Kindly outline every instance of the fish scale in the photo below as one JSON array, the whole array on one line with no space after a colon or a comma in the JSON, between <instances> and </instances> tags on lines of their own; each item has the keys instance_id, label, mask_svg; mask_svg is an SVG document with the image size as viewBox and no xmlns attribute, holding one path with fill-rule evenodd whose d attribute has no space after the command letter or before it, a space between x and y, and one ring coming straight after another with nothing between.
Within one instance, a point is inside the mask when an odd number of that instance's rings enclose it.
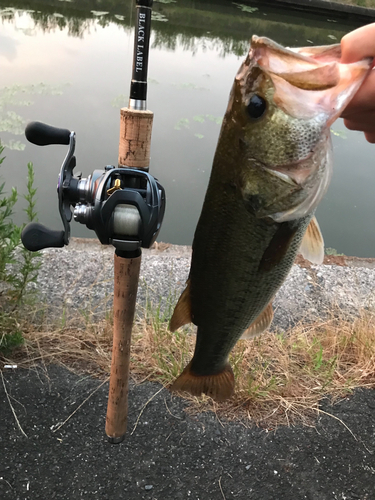
<instances>
[{"instance_id":1,"label":"fish scale","mask_svg":"<svg viewBox=\"0 0 375 500\"><path fill-rule=\"evenodd\" d=\"M190 274L191 283L190 294L194 323L198 325L196 351L191 368L199 373L203 373L201 366L209 366L212 372L217 373L224 368L230 352L243 332L260 313L273 297L276 291L283 282L294 260L304 233L310 221L312 214L300 220L287 223L296 234L283 259L267 272L258 269L259 257L253 257L264 254L281 225L277 223L270 224L252 214L246 209L240 193L234 191L231 196L222 194L218 200L218 190L214 188L208 190L194 238L192 263ZM218 214L212 222L210 206L214 204L217 208L220 201L223 210L218 209ZM201 241L205 247L204 258L195 259L195 254L202 255ZM207 242L218 242L208 246ZM223 240L223 234L229 235ZM225 270L222 274L218 269Z\"/></svg>"}]
</instances>

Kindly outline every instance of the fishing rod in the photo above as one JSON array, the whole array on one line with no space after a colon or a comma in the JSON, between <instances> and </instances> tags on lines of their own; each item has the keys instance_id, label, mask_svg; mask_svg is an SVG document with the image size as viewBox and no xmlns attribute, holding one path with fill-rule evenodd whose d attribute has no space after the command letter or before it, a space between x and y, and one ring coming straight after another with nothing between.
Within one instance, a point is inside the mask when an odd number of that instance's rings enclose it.
<instances>
[{"instance_id":1,"label":"fishing rod","mask_svg":"<svg viewBox=\"0 0 375 500\"><path fill-rule=\"evenodd\" d=\"M141 259L141 248L149 248L155 241L159 233L164 215L166 198L164 189L157 179L149 174L150 152L153 112L147 109L147 77L152 5L153 0L136 0L137 13L136 18L132 77L128 107L120 109L120 132L118 166L109 165L94 171L84 179L81 173L73 174L76 163L75 151L76 135L73 131L54 127L40 122L32 122L27 125L25 134L28 141L39 146L58 144L68 145L69 149L61 166L57 188L59 210L63 225L63 230L53 230L37 222L26 225L21 236L23 244L29 251L37 251L49 247L62 247L69 244L71 218L95 231L101 244L111 244L115 247L114 264L114 297L113 304L114 316L112 360L105 432L110 443L119 443L125 438L128 410L128 390L131 335L134 317Z\"/></svg>"},{"instance_id":2,"label":"fishing rod","mask_svg":"<svg viewBox=\"0 0 375 500\"><path fill-rule=\"evenodd\" d=\"M131 335L133 322L141 261L141 251L139 247L134 254L123 252L116 250L114 260L114 322L112 358L109 393L106 422L106 433L110 443L118 443L122 441L126 432L128 407L128 389ZM151 25L151 16L153 0L136 0L137 13L135 27L132 78L130 88L130 95L128 108L122 108L120 112L120 134L118 164L120 168L126 167L139 169L145 173L149 170L151 137L153 118L153 112L148 110L146 102L147 94L147 82L148 60ZM163 217L165 208L165 194L163 189L160 198L160 209L157 215Z\"/></svg>"}]
</instances>

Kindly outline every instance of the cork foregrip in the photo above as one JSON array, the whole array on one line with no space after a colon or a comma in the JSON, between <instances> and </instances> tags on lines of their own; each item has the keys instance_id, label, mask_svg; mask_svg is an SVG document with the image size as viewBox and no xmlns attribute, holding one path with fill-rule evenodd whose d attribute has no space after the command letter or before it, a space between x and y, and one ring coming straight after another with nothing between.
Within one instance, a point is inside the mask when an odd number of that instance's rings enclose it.
<instances>
[{"instance_id":1,"label":"cork foregrip","mask_svg":"<svg viewBox=\"0 0 375 500\"><path fill-rule=\"evenodd\" d=\"M148 110L137 111L122 107L120 119L120 131L119 152L118 163L119 167L127 167L148 170L150 162L150 151L151 137L153 118L153 112Z\"/></svg>"}]
</instances>

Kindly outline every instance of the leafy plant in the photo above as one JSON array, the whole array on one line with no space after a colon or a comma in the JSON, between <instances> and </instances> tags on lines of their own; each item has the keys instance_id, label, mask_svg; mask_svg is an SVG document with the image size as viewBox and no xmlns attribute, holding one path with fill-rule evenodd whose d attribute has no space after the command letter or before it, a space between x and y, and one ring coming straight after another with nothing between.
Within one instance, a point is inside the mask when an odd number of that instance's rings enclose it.
<instances>
[{"instance_id":1,"label":"leafy plant","mask_svg":"<svg viewBox=\"0 0 375 500\"><path fill-rule=\"evenodd\" d=\"M238 3L234 2L232 2L234 6L235 4L242 12L246 12L251 14L258 11L259 10L257 7L253 7Z\"/></svg>"},{"instance_id":2,"label":"leafy plant","mask_svg":"<svg viewBox=\"0 0 375 500\"><path fill-rule=\"evenodd\" d=\"M330 247L326 247L328 248L325 248L325 254L329 256L344 256L344 254L343 253L339 253L336 249Z\"/></svg>"},{"instance_id":3,"label":"leafy plant","mask_svg":"<svg viewBox=\"0 0 375 500\"><path fill-rule=\"evenodd\" d=\"M15 135L23 135L26 122L26 120L17 110L17 108L22 108L34 105L33 96L38 95L57 96L62 94L65 85L51 85L40 83L39 84L23 85L15 85L0 87L0 132L6 132ZM20 140L9 139L5 144L3 141L2 145L9 149L22 150L25 148L25 144Z\"/></svg>"},{"instance_id":4,"label":"leafy plant","mask_svg":"<svg viewBox=\"0 0 375 500\"><path fill-rule=\"evenodd\" d=\"M151 17L152 21L167 22L168 20L165 15L158 12L153 11L151 15Z\"/></svg>"},{"instance_id":5,"label":"leafy plant","mask_svg":"<svg viewBox=\"0 0 375 500\"><path fill-rule=\"evenodd\" d=\"M0 351L3 355L23 343L23 336L20 327L20 310L19 306L29 294L29 284L36 281L40 264L40 253L31 253L21 245L21 235L22 227L18 226L13 223L12 217L18 197L17 188L12 188L10 196L5 193L5 182L0 187L0 291ZM33 164L28 163L27 193L24 197L27 202L26 213L28 222L36 221L35 202L36 188L34 188L34 177ZM4 148L0 143L0 166L4 160L2 156Z\"/></svg>"},{"instance_id":6,"label":"leafy plant","mask_svg":"<svg viewBox=\"0 0 375 500\"><path fill-rule=\"evenodd\" d=\"M200 123L198 124L203 124L207 121L212 122L220 126L222 122L222 117L216 117L212 115L208 114L204 115L201 115L195 115L193 118L193 122ZM175 124L174 129L177 130L190 129L190 126L194 124L187 118L182 118ZM197 131L194 136L199 139L203 139L205 136Z\"/></svg>"},{"instance_id":7,"label":"leafy plant","mask_svg":"<svg viewBox=\"0 0 375 500\"><path fill-rule=\"evenodd\" d=\"M9 333L3 332L0 335L0 353L7 355L13 350L23 344L24 340L22 332L18 329L11 328L11 330ZM7 323L8 328L12 326L12 324L6 322L11 318L4 318L3 315L0 315L0 323L3 327L4 322Z\"/></svg>"},{"instance_id":8,"label":"leafy plant","mask_svg":"<svg viewBox=\"0 0 375 500\"><path fill-rule=\"evenodd\" d=\"M17 190L13 187L10 196L5 195L5 183L0 184L0 281L9 283L12 279L12 275L8 270L7 265L15 262L14 257L15 248L19 245L20 239L21 229L14 224L11 218L13 210L18 198ZM5 148L0 143L0 166L6 158L1 156Z\"/></svg>"},{"instance_id":9,"label":"leafy plant","mask_svg":"<svg viewBox=\"0 0 375 500\"><path fill-rule=\"evenodd\" d=\"M41 263L41 252L31 252L21 245L21 266L19 269L18 273L13 279L13 296L17 303L18 303L24 299L27 291L27 286L31 283L35 283L37 279L38 273ZM23 210L27 213L27 221L32 222L37 220L37 214L35 210L36 201L35 197L37 189L34 186L34 174L33 165L30 161L27 166L28 167L27 188L27 193L24 197L27 203L27 207Z\"/></svg>"}]
</instances>

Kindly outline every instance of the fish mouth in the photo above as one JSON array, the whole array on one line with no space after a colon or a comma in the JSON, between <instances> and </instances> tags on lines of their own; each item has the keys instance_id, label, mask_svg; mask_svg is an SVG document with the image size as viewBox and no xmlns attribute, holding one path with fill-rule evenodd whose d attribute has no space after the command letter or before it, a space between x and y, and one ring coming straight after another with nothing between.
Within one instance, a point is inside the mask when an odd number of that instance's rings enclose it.
<instances>
[{"instance_id":1,"label":"fish mouth","mask_svg":"<svg viewBox=\"0 0 375 500\"><path fill-rule=\"evenodd\" d=\"M341 45L314 47L286 48L264 37L253 36L249 54L237 73L235 90L231 95L228 111L242 110L229 118L240 125L246 132L252 134L256 125L252 122L248 125L248 110L249 96L256 94L266 100L269 112L260 116L257 131L249 140L249 149L254 157L252 165L261 168L264 173L262 177L268 202L258 213L260 217L270 217L279 222L301 218L313 212L328 188L332 173L330 126L338 118L359 88L371 69L373 59L367 58L354 63L346 64L341 63ZM267 184L269 180L275 188L275 197ZM263 149L259 154L257 140L252 137L260 138L258 142ZM278 153L278 142L283 142ZM273 145L272 137L276 137Z\"/></svg>"},{"instance_id":2,"label":"fish mouth","mask_svg":"<svg viewBox=\"0 0 375 500\"><path fill-rule=\"evenodd\" d=\"M258 37L254 35L251 42L251 46L247 63L257 64L259 68L271 78L275 90L273 98L276 105L292 117L302 119L310 119L320 117L329 126L341 114L356 92L371 69L373 59L367 58L354 63L344 64L340 62L341 54L340 45L314 47L286 48L265 37ZM238 73L243 75L244 68Z\"/></svg>"},{"instance_id":3,"label":"fish mouth","mask_svg":"<svg viewBox=\"0 0 375 500\"><path fill-rule=\"evenodd\" d=\"M323 160L324 168L298 170L293 173L294 178L281 170L271 169L263 167L265 171L272 175L277 177L295 188L297 193L303 191L307 194L301 197L296 195L296 202L284 210L280 210L272 211L272 204L269 208L268 217L279 223L302 218L314 212L327 190L331 180L333 172L331 154L331 149L329 146L326 150ZM302 181L301 173L305 176L302 182L297 182L297 174Z\"/></svg>"},{"instance_id":4,"label":"fish mouth","mask_svg":"<svg viewBox=\"0 0 375 500\"><path fill-rule=\"evenodd\" d=\"M295 130L302 126L306 131L308 148L300 150L304 157L289 158L293 161L280 164L269 163L261 165L264 171L285 183L285 208L280 203L281 198L272 200L262 216L268 216L278 223L301 218L313 212L327 190L332 174L330 126L341 114L361 85L372 67L372 58L367 58L357 62L348 64L341 63L341 50L340 45L313 47L285 48L269 39L264 37L253 36L248 57L236 76L245 97L248 88L252 87L259 77L259 70L269 79L273 89L270 95L275 106L294 119ZM316 140L309 137L310 130L315 131ZM292 203L287 207L287 200Z\"/></svg>"},{"instance_id":5,"label":"fish mouth","mask_svg":"<svg viewBox=\"0 0 375 500\"><path fill-rule=\"evenodd\" d=\"M332 175L332 164L330 140L328 140L321 159L321 168L314 162L309 162L316 150L311 151L305 158L286 165L274 166L270 167L257 161L257 165L265 172L280 180L290 187L286 192L286 196L290 202L290 194L295 192L294 203L288 204L284 211L276 208L281 199L274 199L265 209L260 216L270 218L274 221L279 223L302 218L313 212L327 191Z\"/></svg>"},{"instance_id":6,"label":"fish mouth","mask_svg":"<svg viewBox=\"0 0 375 500\"><path fill-rule=\"evenodd\" d=\"M313 169L304 165L315 154L313 149L307 156L299 160L292 162L287 165L276 165L271 168L266 166L267 165L262 165L262 168L266 171L278 177L288 183L294 186L298 186L303 187L303 185L316 169Z\"/></svg>"}]
</instances>

